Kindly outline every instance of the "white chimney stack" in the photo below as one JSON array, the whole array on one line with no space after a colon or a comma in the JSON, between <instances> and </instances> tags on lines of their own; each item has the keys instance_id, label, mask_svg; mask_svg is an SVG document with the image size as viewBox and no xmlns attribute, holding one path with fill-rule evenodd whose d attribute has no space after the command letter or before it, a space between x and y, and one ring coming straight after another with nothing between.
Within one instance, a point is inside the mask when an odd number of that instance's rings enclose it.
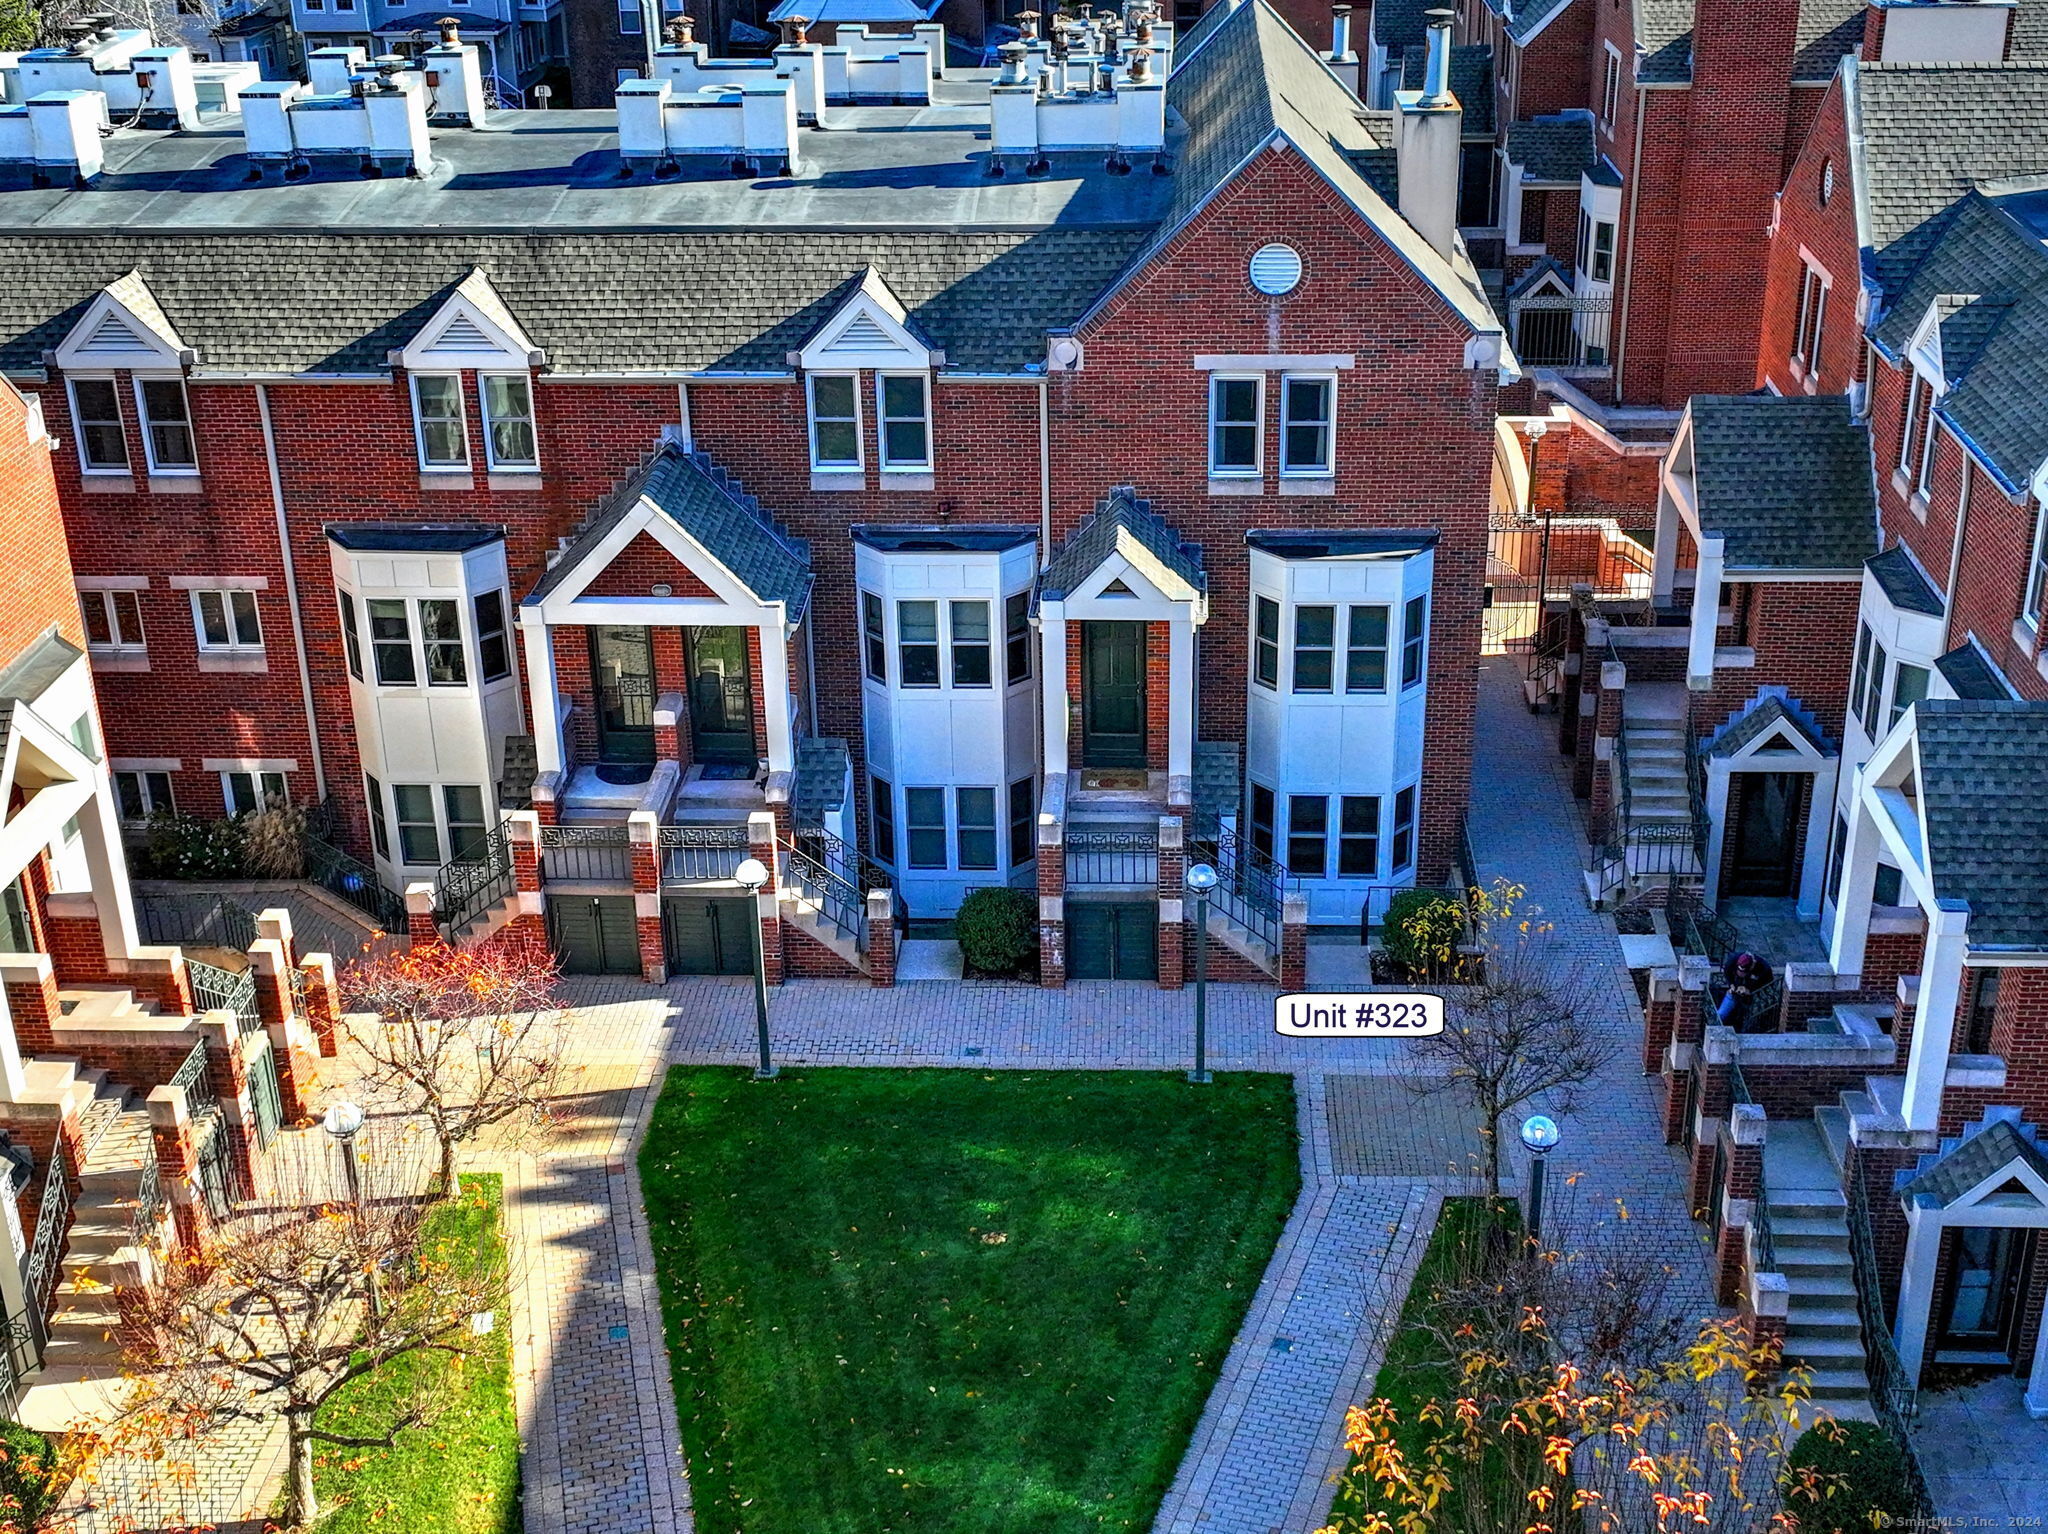
<instances>
[{"instance_id":1,"label":"white chimney stack","mask_svg":"<svg viewBox=\"0 0 2048 1534\"><path fill-rule=\"evenodd\" d=\"M1457 247L1456 222L1462 149L1462 109L1449 87L1450 30L1453 12L1439 9L1425 13L1429 21L1424 90L1395 92L1399 211L1439 254L1450 259Z\"/></svg>"},{"instance_id":2,"label":"white chimney stack","mask_svg":"<svg viewBox=\"0 0 2048 1534\"><path fill-rule=\"evenodd\" d=\"M476 44L461 41L458 18L442 16L437 23L441 40L420 54L431 96L429 122L444 125L482 127L486 112L480 57Z\"/></svg>"}]
</instances>

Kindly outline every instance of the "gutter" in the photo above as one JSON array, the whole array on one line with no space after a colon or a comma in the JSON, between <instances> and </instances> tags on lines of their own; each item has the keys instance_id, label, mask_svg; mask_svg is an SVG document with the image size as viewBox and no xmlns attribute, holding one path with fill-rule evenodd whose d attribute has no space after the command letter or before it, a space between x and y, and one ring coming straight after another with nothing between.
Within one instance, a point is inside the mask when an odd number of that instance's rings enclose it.
<instances>
[{"instance_id":1,"label":"gutter","mask_svg":"<svg viewBox=\"0 0 2048 1534\"><path fill-rule=\"evenodd\" d=\"M259 382L256 387L256 395L294 643L295 654L308 732L309 750L318 798L325 802L328 792L305 639L305 632L285 502L266 385Z\"/></svg>"}]
</instances>

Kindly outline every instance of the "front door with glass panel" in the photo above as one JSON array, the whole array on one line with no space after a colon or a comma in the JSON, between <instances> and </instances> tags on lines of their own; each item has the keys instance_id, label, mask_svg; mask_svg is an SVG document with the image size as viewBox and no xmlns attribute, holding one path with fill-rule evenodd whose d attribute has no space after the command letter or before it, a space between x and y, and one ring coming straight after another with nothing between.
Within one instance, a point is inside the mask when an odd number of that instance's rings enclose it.
<instances>
[{"instance_id":1,"label":"front door with glass panel","mask_svg":"<svg viewBox=\"0 0 2048 1534\"><path fill-rule=\"evenodd\" d=\"M1798 831L1805 792L1810 779L1808 774L1743 772L1738 812L1733 825L1734 844L1727 894L1738 896L1786 897L1796 893L1800 849Z\"/></svg>"},{"instance_id":2,"label":"front door with glass panel","mask_svg":"<svg viewBox=\"0 0 2048 1534\"><path fill-rule=\"evenodd\" d=\"M596 691L599 757L604 763L644 763L654 761L654 737L652 715L654 688L652 649L649 632L645 627L594 626L589 629L593 682Z\"/></svg>"},{"instance_id":3,"label":"front door with glass panel","mask_svg":"<svg viewBox=\"0 0 2048 1534\"><path fill-rule=\"evenodd\" d=\"M1145 625L1140 622L1090 621L1082 625L1082 767L1143 769L1146 765L1146 728Z\"/></svg>"},{"instance_id":4,"label":"front door with glass panel","mask_svg":"<svg viewBox=\"0 0 2048 1534\"><path fill-rule=\"evenodd\" d=\"M1946 1289L1937 1341L1937 1351L2010 1358L2018 1322L2030 1230L2005 1227L1965 1227L1952 1230Z\"/></svg>"},{"instance_id":5,"label":"front door with glass panel","mask_svg":"<svg viewBox=\"0 0 2048 1534\"><path fill-rule=\"evenodd\" d=\"M758 759L754 730L749 659L745 628L736 626L701 626L688 629L689 706L694 761L711 764L754 764Z\"/></svg>"}]
</instances>

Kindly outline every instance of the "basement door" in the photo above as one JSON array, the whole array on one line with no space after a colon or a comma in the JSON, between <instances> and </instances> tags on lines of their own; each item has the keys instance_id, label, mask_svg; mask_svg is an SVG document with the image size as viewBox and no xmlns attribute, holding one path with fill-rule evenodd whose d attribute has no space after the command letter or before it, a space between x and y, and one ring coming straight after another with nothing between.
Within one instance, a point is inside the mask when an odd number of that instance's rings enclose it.
<instances>
[{"instance_id":1,"label":"basement door","mask_svg":"<svg viewBox=\"0 0 2048 1534\"><path fill-rule=\"evenodd\" d=\"M663 900L664 939L667 971L672 975L744 975L753 973L753 938L749 918L752 900L732 897L670 896Z\"/></svg>"},{"instance_id":2,"label":"basement door","mask_svg":"<svg viewBox=\"0 0 2048 1534\"><path fill-rule=\"evenodd\" d=\"M1069 902L1066 908L1067 929L1068 977L1075 979L1157 980L1158 905L1150 902L1086 902Z\"/></svg>"},{"instance_id":3,"label":"basement door","mask_svg":"<svg viewBox=\"0 0 2048 1534\"><path fill-rule=\"evenodd\" d=\"M564 974L639 974L641 970L634 899L629 896L550 896L548 907L551 941Z\"/></svg>"}]
</instances>

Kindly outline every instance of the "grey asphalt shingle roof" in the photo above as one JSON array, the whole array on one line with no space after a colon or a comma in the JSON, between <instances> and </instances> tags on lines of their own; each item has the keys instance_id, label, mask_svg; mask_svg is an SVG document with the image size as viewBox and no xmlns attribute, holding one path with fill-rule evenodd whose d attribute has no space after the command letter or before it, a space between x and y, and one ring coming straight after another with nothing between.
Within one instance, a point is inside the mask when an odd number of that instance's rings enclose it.
<instances>
[{"instance_id":1,"label":"grey asphalt shingle roof","mask_svg":"<svg viewBox=\"0 0 2048 1534\"><path fill-rule=\"evenodd\" d=\"M1145 499L1137 497L1130 486L1118 486L1099 502L1094 513L1077 527L1040 574L1038 598L1061 600L1088 579L1117 549L1121 530L1130 532L1145 548L1198 591L1207 588L1200 546L1182 542Z\"/></svg>"},{"instance_id":2,"label":"grey asphalt shingle roof","mask_svg":"<svg viewBox=\"0 0 2048 1534\"><path fill-rule=\"evenodd\" d=\"M525 601L534 603L550 594L592 557L604 537L644 499L684 530L764 603L783 603L793 619L804 611L812 583L809 546L779 529L759 504L707 458L670 444L659 451L581 526L558 561L542 577Z\"/></svg>"},{"instance_id":3,"label":"grey asphalt shingle roof","mask_svg":"<svg viewBox=\"0 0 2048 1534\"><path fill-rule=\"evenodd\" d=\"M2041 872L2048 864L2048 702L1955 700L1927 700L1915 705L1920 802L1925 823L1929 870L1938 899L1964 901L1969 907L1968 939L1972 944L2027 949L2048 948L2048 884Z\"/></svg>"},{"instance_id":4,"label":"grey asphalt shingle roof","mask_svg":"<svg viewBox=\"0 0 2048 1534\"><path fill-rule=\"evenodd\" d=\"M1904 546L1898 545L1868 560L1866 567L1893 606L1899 610L1939 617L1944 612L1944 605L1939 595L1911 559Z\"/></svg>"},{"instance_id":5,"label":"grey asphalt shingle roof","mask_svg":"<svg viewBox=\"0 0 2048 1534\"><path fill-rule=\"evenodd\" d=\"M1938 1156L1924 1159L1918 1170L1899 1169L1897 1191L1901 1197L1926 1201L1940 1207L1949 1206L1994 1175L2022 1163L2039 1176L2048 1180L2048 1155L2009 1119L1998 1118L1968 1134Z\"/></svg>"},{"instance_id":6,"label":"grey asphalt shingle roof","mask_svg":"<svg viewBox=\"0 0 2048 1534\"><path fill-rule=\"evenodd\" d=\"M786 371L788 354L822 321L848 282L872 263L957 371L1012 371L1044 357L1046 328L1070 324L1118 272L1147 233L1134 229L1057 228L1019 233L817 233L798 239L784 233L566 233L541 237L430 232L410 236L245 234L224 240L172 235L69 234L0 242L0 369L30 369L60 342L101 287L137 269L186 344L197 349L199 369L374 372L386 369L388 352L408 344L472 266L479 267L553 367L564 371L671 368Z\"/></svg>"},{"instance_id":7,"label":"grey asphalt shingle roof","mask_svg":"<svg viewBox=\"0 0 2048 1534\"><path fill-rule=\"evenodd\" d=\"M1802 0L1794 38L1793 80L1818 84L1831 78L1841 58L1859 48L1864 32L1865 0ZM1635 0L1635 40L1640 51L1636 79L1650 84L1681 84L1691 81L1695 0Z\"/></svg>"},{"instance_id":8,"label":"grey asphalt shingle roof","mask_svg":"<svg viewBox=\"0 0 2048 1534\"><path fill-rule=\"evenodd\" d=\"M1833 755L1835 747L1812 720L1791 706L1781 691L1765 697L1712 737L1707 748L1707 755L1718 758L1731 757L1761 738L1774 727L1781 724L1803 738L1823 755Z\"/></svg>"},{"instance_id":9,"label":"grey asphalt shingle roof","mask_svg":"<svg viewBox=\"0 0 2048 1534\"><path fill-rule=\"evenodd\" d=\"M84 652L68 641L52 626L22 649L0 672L0 749L4 749L12 728L16 703L32 705Z\"/></svg>"},{"instance_id":10,"label":"grey asphalt shingle roof","mask_svg":"<svg viewBox=\"0 0 2048 1534\"><path fill-rule=\"evenodd\" d=\"M1767 395L1695 396L1690 405L1696 489L1702 533L1723 538L1728 569L1792 569L1857 570L1876 550L1876 519L1867 434L1853 419L1845 397L1784 398Z\"/></svg>"},{"instance_id":11,"label":"grey asphalt shingle roof","mask_svg":"<svg viewBox=\"0 0 2048 1534\"><path fill-rule=\"evenodd\" d=\"M1937 658L1934 665L1958 697L1969 700L2011 700L2013 693L1976 643L1966 641L1963 645Z\"/></svg>"},{"instance_id":12,"label":"grey asphalt shingle roof","mask_svg":"<svg viewBox=\"0 0 2048 1534\"><path fill-rule=\"evenodd\" d=\"M1513 6L1506 22L1506 33L1517 42L1525 42L1553 15L1569 4L1571 0L1524 0L1524 3Z\"/></svg>"},{"instance_id":13,"label":"grey asphalt shingle roof","mask_svg":"<svg viewBox=\"0 0 2048 1534\"><path fill-rule=\"evenodd\" d=\"M1514 122L1506 130L1504 150L1507 161L1522 168L1524 182L1567 183L1576 187L1582 173L1592 168L1598 158L1591 118L1581 114L1561 114Z\"/></svg>"},{"instance_id":14,"label":"grey asphalt shingle roof","mask_svg":"<svg viewBox=\"0 0 2048 1534\"><path fill-rule=\"evenodd\" d=\"M1426 43L1427 23L1425 19L1426 12L1438 6L1440 0L1375 0L1371 14L1372 34L1391 57L1400 57L1409 46Z\"/></svg>"},{"instance_id":15,"label":"grey asphalt shingle roof","mask_svg":"<svg viewBox=\"0 0 2048 1534\"><path fill-rule=\"evenodd\" d=\"M1462 136L1466 138L1492 137L1494 130L1494 91L1492 49L1487 44L1464 44L1453 47L1450 60L1450 84L1463 112ZM1415 44L1405 50L1402 57L1402 87L1409 90L1422 90L1426 76L1427 44Z\"/></svg>"}]
</instances>

